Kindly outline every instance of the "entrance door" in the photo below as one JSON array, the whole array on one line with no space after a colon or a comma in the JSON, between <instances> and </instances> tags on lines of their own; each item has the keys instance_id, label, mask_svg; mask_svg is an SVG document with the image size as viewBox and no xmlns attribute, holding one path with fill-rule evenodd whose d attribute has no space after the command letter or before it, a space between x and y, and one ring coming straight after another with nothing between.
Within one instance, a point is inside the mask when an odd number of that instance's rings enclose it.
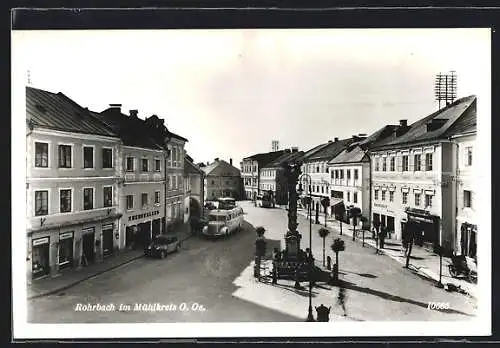
<instances>
[{"instance_id":1,"label":"entrance door","mask_svg":"<svg viewBox=\"0 0 500 348\"><path fill-rule=\"evenodd\" d=\"M381 215L381 226L385 226L387 227L386 215L385 217L385 215Z\"/></svg>"},{"instance_id":2,"label":"entrance door","mask_svg":"<svg viewBox=\"0 0 500 348\"><path fill-rule=\"evenodd\" d=\"M128 226L126 227L125 240L125 247L131 247L134 241L134 237L133 230L134 226Z\"/></svg>"},{"instance_id":3,"label":"entrance door","mask_svg":"<svg viewBox=\"0 0 500 348\"><path fill-rule=\"evenodd\" d=\"M109 228L102 231L103 237L103 256L108 256L112 254L113 252L113 228Z\"/></svg>"},{"instance_id":4,"label":"entrance door","mask_svg":"<svg viewBox=\"0 0 500 348\"><path fill-rule=\"evenodd\" d=\"M42 277L48 275L50 271L49 258L49 237L36 240L33 240L32 257L32 276L34 279Z\"/></svg>"},{"instance_id":5,"label":"entrance door","mask_svg":"<svg viewBox=\"0 0 500 348\"><path fill-rule=\"evenodd\" d=\"M161 234L161 219L154 219L152 223L152 233L153 235L157 235Z\"/></svg>"},{"instance_id":6,"label":"entrance door","mask_svg":"<svg viewBox=\"0 0 500 348\"><path fill-rule=\"evenodd\" d=\"M94 244L95 238L95 232L91 232L91 233L84 234L82 239L83 239L82 245L83 249L83 253L85 261L82 262L88 261L86 263L90 263L94 262L95 258Z\"/></svg>"},{"instance_id":7,"label":"entrance door","mask_svg":"<svg viewBox=\"0 0 500 348\"><path fill-rule=\"evenodd\" d=\"M395 230L394 217L390 216L387 216L387 230L391 233L393 233Z\"/></svg>"}]
</instances>

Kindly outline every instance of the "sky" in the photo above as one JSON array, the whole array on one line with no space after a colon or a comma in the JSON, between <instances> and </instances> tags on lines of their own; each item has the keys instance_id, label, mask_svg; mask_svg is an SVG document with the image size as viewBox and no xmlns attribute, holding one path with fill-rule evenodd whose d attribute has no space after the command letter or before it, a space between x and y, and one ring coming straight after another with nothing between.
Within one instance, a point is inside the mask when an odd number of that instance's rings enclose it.
<instances>
[{"instance_id":1,"label":"sky","mask_svg":"<svg viewBox=\"0 0 500 348\"><path fill-rule=\"evenodd\" d=\"M440 72L456 71L458 78L458 98L474 94L478 97L478 114L481 114L481 103L490 100L490 31L486 29L247 29L240 30L149 30L13 31L12 39L13 80L52 92L62 92L83 106L98 112L115 103L122 104L122 110L138 109L140 119L155 114L164 119L169 130L188 139L185 150L197 162L212 162L216 157L229 161L230 157L237 168L242 158L258 153L271 151L271 140L279 140L281 149L296 146L305 151L336 137L346 138L359 133L371 133L387 124L397 124L401 118L411 123L437 110L438 106L434 99L434 77Z\"/></svg>"}]
</instances>

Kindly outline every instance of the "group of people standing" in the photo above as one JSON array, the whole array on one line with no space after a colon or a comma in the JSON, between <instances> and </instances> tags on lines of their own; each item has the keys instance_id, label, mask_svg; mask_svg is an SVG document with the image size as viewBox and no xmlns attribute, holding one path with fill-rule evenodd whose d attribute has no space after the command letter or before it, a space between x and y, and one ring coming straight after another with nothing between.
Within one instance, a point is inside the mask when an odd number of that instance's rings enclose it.
<instances>
[{"instance_id":1,"label":"group of people standing","mask_svg":"<svg viewBox=\"0 0 500 348\"><path fill-rule=\"evenodd\" d=\"M390 232L387 227L383 224L377 221L373 222L372 234L372 238L375 239L380 249L384 249L385 240L390 233Z\"/></svg>"}]
</instances>

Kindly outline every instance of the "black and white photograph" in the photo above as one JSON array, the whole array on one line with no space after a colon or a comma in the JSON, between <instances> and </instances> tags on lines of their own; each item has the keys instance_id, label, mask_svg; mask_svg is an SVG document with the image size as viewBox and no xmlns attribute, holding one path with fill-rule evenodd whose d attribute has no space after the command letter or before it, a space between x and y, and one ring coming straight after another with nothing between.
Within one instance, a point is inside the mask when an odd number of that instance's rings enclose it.
<instances>
[{"instance_id":1,"label":"black and white photograph","mask_svg":"<svg viewBox=\"0 0 500 348\"><path fill-rule=\"evenodd\" d=\"M26 30L12 30L12 173L13 203L12 242L14 334L21 338L130 337L221 337L486 335L491 333L491 209L490 205L491 33L489 28L391 29L332 29Z\"/></svg>"}]
</instances>

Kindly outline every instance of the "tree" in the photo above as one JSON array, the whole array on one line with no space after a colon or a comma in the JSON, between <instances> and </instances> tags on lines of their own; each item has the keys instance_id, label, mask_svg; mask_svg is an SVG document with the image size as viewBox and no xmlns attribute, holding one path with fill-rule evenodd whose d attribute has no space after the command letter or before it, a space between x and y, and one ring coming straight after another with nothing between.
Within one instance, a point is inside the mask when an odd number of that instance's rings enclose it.
<instances>
[{"instance_id":1,"label":"tree","mask_svg":"<svg viewBox=\"0 0 500 348\"><path fill-rule=\"evenodd\" d=\"M325 241L326 237L330 234L330 232L327 228L323 227L321 227L318 231L319 236L323 239L323 266L325 266Z\"/></svg>"},{"instance_id":2,"label":"tree","mask_svg":"<svg viewBox=\"0 0 500 348\"><path fill-rule=\"evenodd\" d=\"M336 280L338 280L339 261L338 257L338 253L345 250L345 244L343 240L339 238L336 238L331 246L332 251L335 253L336 257L336 262L333 268L333 273L335 281Z\"/></svg>"},{"instance_id":3,"label":"tree","mask_svg":"<svg viewBox=\"0 0 500 348\"><path fill-rule=\"evenodd\" d=\"M330 204L330 199L327 197L323 197L321 200L321 205L323 206L325 215L325 227L327 227L327 209Z\"/></svg>"}]
</instances>

